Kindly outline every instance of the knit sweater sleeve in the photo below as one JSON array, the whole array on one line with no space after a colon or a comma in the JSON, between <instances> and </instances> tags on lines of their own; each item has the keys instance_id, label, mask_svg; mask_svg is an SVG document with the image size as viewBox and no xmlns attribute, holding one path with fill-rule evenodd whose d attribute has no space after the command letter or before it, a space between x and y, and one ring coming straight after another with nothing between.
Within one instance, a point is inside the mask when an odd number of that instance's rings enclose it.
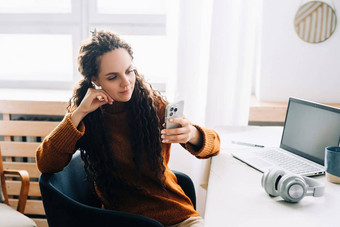
<instances>
[{"instance_id":1,"label":"knit sweater sleeve","mask_svg":"<svg viewBox=\"0 0 340 227\"><path fill-rule=\"evenodd\" d=\"M54 173L63 170L64 167L67 166L76 150L76 144L79 139L84 135L85 131L85 127L82 121L76 129L71 120L71 114L67 114L57 127L48 135L37 149L36 154L36 158L38 169L43 173Z\"/></svg>"},{"instance_id":2,"label":"knit sweater sleeve","mask_svg":"<svg viewBox=\"0 0 340 227\"><path fill-rule=\"evenodd\" d=\"M193 145L189 143L181 144L183 147L198 158L203 159L211 157L219 154L220 150L220 138L218 134L218 133L211 129L207 129L199 126L197 125L192 125L197 128L202 135L203 139L203 143L202 147L198 147Z\"/></svg>"}]
</instances>

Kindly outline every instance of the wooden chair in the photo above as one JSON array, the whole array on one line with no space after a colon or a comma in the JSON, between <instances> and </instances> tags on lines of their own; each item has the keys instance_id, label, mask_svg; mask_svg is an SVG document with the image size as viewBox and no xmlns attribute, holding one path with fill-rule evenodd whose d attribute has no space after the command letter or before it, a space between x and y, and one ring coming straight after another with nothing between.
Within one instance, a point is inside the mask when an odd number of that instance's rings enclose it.
<instances>
[{"instance_id":1,"label":"wooden chair","mask_svg":"<svg viewBox=\"0 0 340 227\"><path fill-rule=\"evenodd\" d=\"M0 193L2 193L1 197L3 197L3 203L0 203L0 226L36 226L36 224L30 219L24 215L23 216L24 212L28 194L30 181L28 172L24 170L4 170L2 158L0 160L0 171L1 189ZM21 183L19 196L16 211L10 207L9 202L7 191L6 182L6 176L14 177L19 176ZM1 149L0 152L0 157L2 157L1 154Z\"/></svg>"},{"instance_id":2,"label":"wooden chair","mask_svg":"<svg viewBox=\"0 0 340 227\"><path fill-rule=\"evenodd\" d=\"M0 160L0 170L1 186L1 190L3 194L4 198L4 203L8 205L9 205L7 190L6 186L5 175L14 176L19 176L21 181L21 184L19 197L17 205L17 211L24 213L25 208L29 189L29 183L30 185L29 179L29 175L27 171L23 170L5 170L4 171L2 157ZM1 149L0 151L0 157L1 155Z\"/></svg>"},{"instance_id":3,"label":"wooden chair","mask_svg":"<svg viewBox=\"0 0 340 227\"><path fill-rule=\"evenodd\" d=\"M41 199L41 195L39 187L38 180L40 173L36 165L35 156L35 151L42 141L58 124L63 117L66 111L66 102L27 101L16 101L0 100L0 149L2 153L3 161L3 167L6 174L9 169L18 169L27 171L30 178L30 185L26 205L20 201L20 183L17 177L6 177L6 190L8 204L15 209L19 207L23 213L34 220L38 227L48 226L43 205ZM4 181L5 179L1 177L1 181ZM25 207L24 211L21 207Z\"/></svg>"}]
</instances>

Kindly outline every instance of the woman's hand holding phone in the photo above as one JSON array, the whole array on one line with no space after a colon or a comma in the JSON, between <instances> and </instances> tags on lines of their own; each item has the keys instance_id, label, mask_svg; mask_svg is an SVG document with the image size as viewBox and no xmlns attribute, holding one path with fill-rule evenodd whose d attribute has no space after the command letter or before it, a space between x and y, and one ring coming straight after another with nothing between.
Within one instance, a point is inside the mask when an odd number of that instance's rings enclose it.
<instances>
[{"instance_id":1,"label":"woman's hand holding phone","mask_svg":"<svg viewBox=\"0 0 340 227\"><path fill-rule=\"evenodd\" d=\"M76 128L77 127L82 119L88 114L94 111L104 104L112 104L114 101L110 96L108 93L101 89L99 89L89 88L84 98L80 104L72 114L71 119Z\"/></svg>"},{"instance_id":2,"label":"woman's hand holding phone","mask_svg":"<svg viewBox=\"0 0 340 227\"><path fill-rule=\"evenodd\" d=\"M195 127L191 125L188 119L183 118L184 100L173 104L169 104L166 108L165 115L165 125L164 123L165 128L161 132L162 136L161 137L163 143L185 143L190 142L191 144L199 146L202 142L202 135Z\"/></svg>"},{"instance_id":3,"label":"woman's hand holding phone","mask_svg":"<svg viewBox=\"0 0 340 227\"><path fill-rule=\"evenodd\" d=\"M188 119L180 118L173 118L169 119L170 123L179 125L179 127L175 128L163 129L161 132L162 136L161 136L163 144L164 143L185 143L191 141L194 136L196 128L191 125Z\"/></svg>"}]
</instances>

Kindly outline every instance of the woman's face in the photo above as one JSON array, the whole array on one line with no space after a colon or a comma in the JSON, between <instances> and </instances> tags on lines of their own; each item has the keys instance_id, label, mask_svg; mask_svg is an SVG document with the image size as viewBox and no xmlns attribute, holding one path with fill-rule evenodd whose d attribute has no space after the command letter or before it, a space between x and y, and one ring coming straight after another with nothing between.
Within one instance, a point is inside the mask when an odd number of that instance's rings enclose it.
<instances>
[{"instance_id":1,"label":"woman's face","mask_svg":"<svg viewBox=\"0 0 340 227\"><path fill-rule=\"evenodd\" d=\"M134 88L136 77L134 72L134 68L132 64L132 59L127 50L123 48L121 48L105 53L100 59L98 78L93 78L93 81L111 96L115 100L113 101L125 102L129 101L132 95Z\"/></svg>"}]
</instances>

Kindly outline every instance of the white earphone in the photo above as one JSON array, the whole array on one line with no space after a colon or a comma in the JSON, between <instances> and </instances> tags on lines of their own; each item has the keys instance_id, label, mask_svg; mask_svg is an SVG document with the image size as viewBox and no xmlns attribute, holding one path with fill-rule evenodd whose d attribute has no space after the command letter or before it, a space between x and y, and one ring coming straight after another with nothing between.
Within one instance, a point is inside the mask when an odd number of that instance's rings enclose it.
<instances>
[{"instance_id":1,"label":"white earphone","mask_svg":"<svg viewBox=\"0 0 340 227\"><path fill-rule=\"evenodd\" d=\"M319 197L323 196L325 190L325 186L321 183L316 180L306 177L294 174L287 173L281 169L272 169L265 172L264 173L261 180L261 185L269 195L274 196L281 196L285 201L294 203L299 201L305 196L310 196Z\"/></svg>"},{"instance_id":2,"label":"white earphone","mask_svg":"<svg viewBox=\"0 0 340 227\"><path fill-rule=\"evenodd\" d=\"M92 85L96 88L95 89L99 90L97 89L102 89L102 87L97 85L92 81L91 80Z\"/></svg>"}]
</instances>

